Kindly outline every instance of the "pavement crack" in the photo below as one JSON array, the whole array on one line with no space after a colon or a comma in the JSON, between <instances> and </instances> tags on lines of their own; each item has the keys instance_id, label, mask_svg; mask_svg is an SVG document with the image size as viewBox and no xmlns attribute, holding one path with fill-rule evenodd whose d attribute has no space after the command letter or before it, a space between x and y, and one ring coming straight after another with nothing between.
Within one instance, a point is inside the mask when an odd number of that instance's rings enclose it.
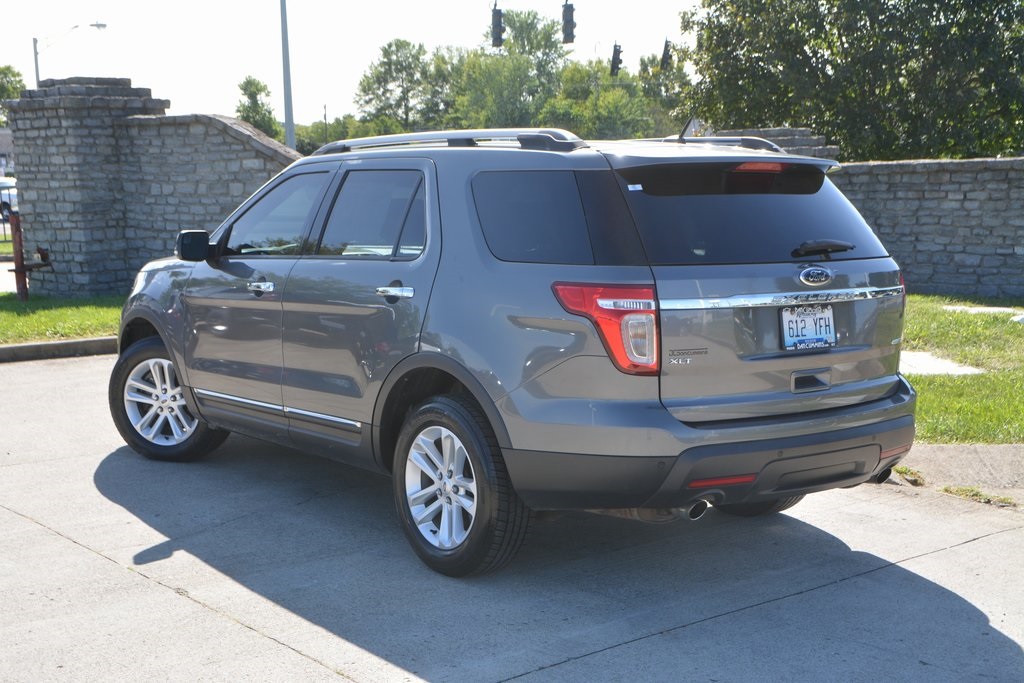
<instances>
[{"instance_id":1,"label":"pavement crack","mask_svg":"<svg viewBox=\"0 0 1024 683\"><path fill-rule=\"evenodd\" d=\"M504 683L522 678L526 676L556 668L567 664L611 651L723 618L802 596L835 586L922 558L938 554L992 537L1023 530L1024 526L1017 526L977 536L947 546L882 564L876 567L790 593L715 614L675 626L663 629L577 655L502 679L497 683Z\"/></svg>"}]
</instances>

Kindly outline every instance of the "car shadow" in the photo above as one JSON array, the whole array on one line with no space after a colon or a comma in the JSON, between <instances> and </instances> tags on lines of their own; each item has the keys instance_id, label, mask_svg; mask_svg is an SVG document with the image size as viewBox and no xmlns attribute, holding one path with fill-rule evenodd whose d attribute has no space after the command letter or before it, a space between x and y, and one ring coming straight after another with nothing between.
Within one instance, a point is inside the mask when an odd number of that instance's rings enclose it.
<instances>
[{"instance_id":1,"label":"car shadow","mask_svg":"<svg viewBox=\"0 0 1024 683\"><path fill-rule=\"evenodd\" d=\"M389 478L235 435L207 460L190 464L153 463L124 447L104 457L93 477L100 492L168 539L151 547L132 549L128 560L143 572L233 614L254 628L286 641L264 609L246 609L220 592L202 596L205 585L189 585L174 554L187 553L250 591L395 666L429 680L502 680L533 672L540 679L560 680L570 671L580 680L678 680L717 679L940 680L976 676L1012 680L1024 670L1021 646L995 628L984 613L953 592L871 553L853 551L838 538L788 515L743 520L712 511L700 522L651 525L578 512L540 517L524 550L503 571L460 581L435 574L422 565L408 547L394 514ZM344 648L332 647L316 654L339 671L346 663Z\"/></svg>"}]
</instances>

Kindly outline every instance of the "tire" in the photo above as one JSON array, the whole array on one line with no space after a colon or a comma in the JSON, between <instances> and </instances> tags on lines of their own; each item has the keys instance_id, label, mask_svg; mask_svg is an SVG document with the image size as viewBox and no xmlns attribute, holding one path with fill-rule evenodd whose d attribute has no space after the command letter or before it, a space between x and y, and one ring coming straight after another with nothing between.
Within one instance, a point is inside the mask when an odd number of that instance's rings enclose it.
<instances>
[{"instance_id":1,"label":"tire","mask_svg":"<svg viewBox=\"0 0 1024 683\"><path fill-rule=\"evenodd\" d=\"M221 444L229 432L211 428L191 412L183 396L184 388L179 384L174 366L161 339L157 337L148 337L133 344L120 355L111 374L108 397L112 418L120 434L131 448L147 458L164 461L192 461L201 458Z\"/></svg>"},{"instance_id":2,"label":"tire","mask_svg":"<svg viewBox=\"0 0 1024 683\"><path fill-rule=\"evenodd\" d=\"M453 577L481 574L498 569L510 561L526 539L530 512L513 490L501 453L489 423L475 405L456 395L432 397L411 411L403 425L397 442L393 472L393 485L397 514L406 537L421 560L434 571Z\"/></svg>"},{"instance_id":3,"label":"tire","mask_svg":"<svg viewBox=\"0 0 1024 683\"><path fill-rule=\"evenodd\" d=\"M754 503L745 503L716 505L715 508L729 514L746 517L750 517L777 513L783 511L792 507L803 499L803 494L791 497L783 498Z\"/></svg>"}]
</instances>

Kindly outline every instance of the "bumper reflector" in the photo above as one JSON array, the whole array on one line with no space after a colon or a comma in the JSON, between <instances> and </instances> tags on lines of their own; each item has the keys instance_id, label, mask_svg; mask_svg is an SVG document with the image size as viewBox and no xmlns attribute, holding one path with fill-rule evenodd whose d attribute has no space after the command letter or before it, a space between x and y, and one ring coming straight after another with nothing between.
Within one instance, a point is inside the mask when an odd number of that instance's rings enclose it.
<instances>
[{"instance_id":1,"label":"bumper reflector","mask_svg":"<svg viewBox=\"0 0 1024 683\"><path fill-rule=\"evenodd\" d=\"M908 452L911 448L911 444L907 444L891 449L882 451L880 457L884 459L896 456Z\"/></svg>"},{"instance_id":2,"label":"bumper reflector","mask_svg":"<svg viewBox=\"0 0 1024 683\"><path fill-rule=\"evenodd\" d=\"M709 488L752 483L756 478L755 474L743 475L706 479L692 481L688 485L689 489Z\"/></svg>"}]
</instances>

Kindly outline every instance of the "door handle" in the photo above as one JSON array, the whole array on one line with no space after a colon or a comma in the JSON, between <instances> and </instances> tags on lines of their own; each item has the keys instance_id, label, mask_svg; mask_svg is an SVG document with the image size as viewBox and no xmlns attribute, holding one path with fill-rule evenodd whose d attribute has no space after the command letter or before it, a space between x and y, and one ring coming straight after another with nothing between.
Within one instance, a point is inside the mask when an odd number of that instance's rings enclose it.
<instances>
[{"instance_id":1,"label":"door handle","mask_svg":"<svg viewBox=\"0 0 1024 683\"><path fill-rule=\"evenodd\" d=\"M276 284L272 282L261 281L259 282L247 282L247 288L248 290L255 293L261 294L273 292Z\"/></svg>"},{"instance_id":2,"label":"door handle","mask_svg":"<svg viewBox=\"0 0 1024 683\"><path fill-rule=\"evenodd\" d=\"M393 286L377 287L376 290L376 295L387 298L404 299L409 299L414 297L414 287Z\"/></svg>"}]
</instances>

